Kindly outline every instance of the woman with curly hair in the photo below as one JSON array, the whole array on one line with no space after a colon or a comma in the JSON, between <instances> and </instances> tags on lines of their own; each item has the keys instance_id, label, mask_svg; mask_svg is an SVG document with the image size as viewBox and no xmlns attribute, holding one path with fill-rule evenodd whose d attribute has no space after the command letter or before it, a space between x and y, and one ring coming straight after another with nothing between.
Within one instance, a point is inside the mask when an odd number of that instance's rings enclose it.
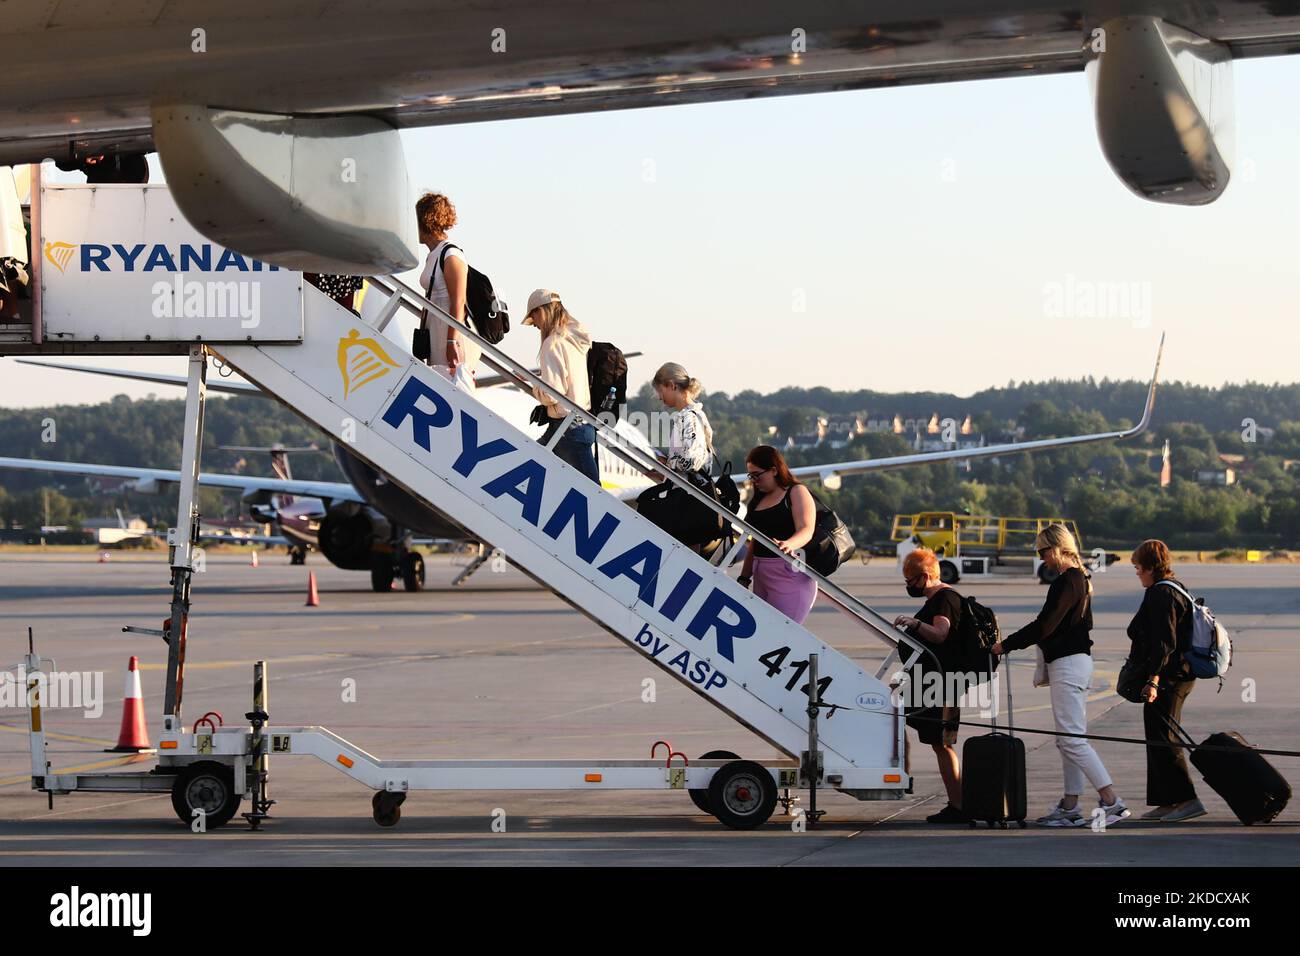
<instances>
[{"instance_id":1,"label":"woman with curly hair","mask_svg":"<svg viewBox=\"0 0 1300 956\"><path fill-rule=\"evenodd\" d=\"M447 196L439 193L426 193L417 201L416 210L419 239L429 250L420 279L421 288L432 302L450 315L461 325L469 326L466 310L466 294L468 278L468 262L464 252L448 240L447 233L457 222L456 209ZM421 319L421 328L431 328L430 365L450 378L454 378L458 367L463 364L473 381L481 355L481 349L454 327L439 322L427 308Z\"/></svg>"}]
</instances>

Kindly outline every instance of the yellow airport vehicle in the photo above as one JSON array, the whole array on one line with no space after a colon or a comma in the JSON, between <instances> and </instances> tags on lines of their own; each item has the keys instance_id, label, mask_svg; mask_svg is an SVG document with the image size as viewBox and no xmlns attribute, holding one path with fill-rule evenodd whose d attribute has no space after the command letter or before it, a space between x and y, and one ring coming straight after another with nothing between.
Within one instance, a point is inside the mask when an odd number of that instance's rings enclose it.
<instances>
[{"instance_id":1,"label":"yellow airport vehicle","mask_svg":"<svg viewBox=\"0 0 1300 956\"><path fill-rule=\"evenodd\" d=\"M1086 564L1093 568L1105 563L1105 553L1101 548L1089 553L1083 551L1082 537L1073 519L1057 517L1008 517L964 514L953 512L926 511L917 513L895 515L890 539L896 543L899 563L916 547L927 547L939 555L941 580L952 585L964 576L973 577L1001 574L1034 574L1045 585L1055 578L1055 573L1039 560L1034 545L1038 533L1050 523L1064 524L1074 535Z\"/></svg>"}]
</instances>

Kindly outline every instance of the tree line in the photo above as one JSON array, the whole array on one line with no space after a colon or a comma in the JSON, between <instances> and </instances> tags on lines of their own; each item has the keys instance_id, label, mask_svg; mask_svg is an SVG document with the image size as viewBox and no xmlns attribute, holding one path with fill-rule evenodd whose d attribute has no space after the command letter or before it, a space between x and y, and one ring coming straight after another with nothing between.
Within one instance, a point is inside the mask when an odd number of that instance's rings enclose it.
<instances>
[{"instance_id":1,"label":"tree line","mask_svg":"<svg viewBox=\"0 0 1300 956\"><path fill-rule=\"evenodd\" d=\"M1160 386L1151 430L1137 439L957 465L942 464L847 478L838 492L816 490L841 514L861 544L885 542L894 514L936 509L1015 516L1066 516L1077 520L1088 546L1125 548L1147 537L1161 537L1177 548L1216 549L1222 547L1300 548L1300 464L1300 398L1300 385L1235 384L1214 388L1174 382ZM964 397L938 392L891 393L787 388L772 392L707 393L701 398L714 429L719 457L741 471L747 449L798 429L815 417L860 414L879 420L970 416L976 431L993 443L1014 435L1023 440L1128 427L1145 400L1146 382L1084 379L1010 384ZM106 403L0 411L0 448L6 456L175 469L180 461L184 406L182 399L130 399L121 394ZM0 470L0 519L5 527L71 524L120 509L158 526L175 522L173 496L145 494L69 476ZM269 455L221 450L220 445L319 445L328 451L326 437L281 404L253 397L211 398L207 404L202 469L271 476ZM853 437L843 449L821 446L787 453L793 465L908 454L911 437L875 432ZM290 460L296 478L344 481L330 454L295 454ZM245 510L236 494L205 489L200 500L205 516L233 518ZM1196 481L1196 471L1223 468L1220 454L1242 455L1232 487L1207 486ZM631 410L663 411L647 385L628 401ZM1172 483L1160 488L1158 459L1165 439L1171 444Z\"/></svg>"}]
</instances>

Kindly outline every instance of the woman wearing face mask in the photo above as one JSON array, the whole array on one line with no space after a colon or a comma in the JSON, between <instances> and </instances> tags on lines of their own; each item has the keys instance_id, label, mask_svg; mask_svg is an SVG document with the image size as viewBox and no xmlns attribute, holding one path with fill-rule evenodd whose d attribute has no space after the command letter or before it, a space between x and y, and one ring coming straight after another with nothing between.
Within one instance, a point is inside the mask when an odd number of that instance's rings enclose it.
<instances>
[{"instance_id":1,"label":"woman wearing face mask","mask_svg":"<svg viewBox=\"0 0 1300 956\"><path fill-rule=\"evenodd\" d=\"M813 537L816 512L811 492L791 474L783 455L773 446L761 445L749 451L746 460L748 477L754 489L753 497L746 513L746 521L773 540L784 554L796 555ZM739 582L779 610L796 623L802 624L809 614L817 596L817 584L811 577L796 570L766 547L750 539Z\"/></svg>"},{"instance_id":2,"label":"woman wearing face mask","mask_svg":"<svg viewBox=\"0 0 1300 956\"><path fill-rule=\"evenodd\" d=\"M934 653L945 672L949 671L949 649L954 647L963 608L962 598L954 589L941 581L938 558L931 549L920 547L910 552L903 561L903 579L908 596L925 599L924 605L913 616L901 615L894 620L895 626L904 628L908 635L926 644ZM961 710L947 699L940 702L915 703L905 721L917 732L920 743L932 746L949 803L942 810L927 817L927 822L965 824L970 820L962 810L960 767L956 746ZM922 670L930 660L926 658L913 666L911 688L926 688Z\"/></svg>"},{"instance_id":3,"label":"woman wearing face mask","mask_svg":"<svg viewBox=\"0 0 1300 956\"><path fill-rule=\"evenodd\" d=\"M1037 618L991 648L994 655L1039 644L1046 662L1055 730L1064 733L1087 733L1086 703L1093 671L1090 633L1093 623L1091 608L1092 583L1082 563L1074 536L1063 524L1050 524L1039 533L1036 542L1039 558L1059 576L1051 583L1044 606ZM1086 782L1098 790L1099 805L1108 826L1132 815L1113 789L1111 778L1091 744L1085 739L1064 736L1055 738L1063 765L1064 793L1057 805L1035 822L1053 827L1084 826L1090 824L1077 803Z\"/></svg>"}]
</instances>

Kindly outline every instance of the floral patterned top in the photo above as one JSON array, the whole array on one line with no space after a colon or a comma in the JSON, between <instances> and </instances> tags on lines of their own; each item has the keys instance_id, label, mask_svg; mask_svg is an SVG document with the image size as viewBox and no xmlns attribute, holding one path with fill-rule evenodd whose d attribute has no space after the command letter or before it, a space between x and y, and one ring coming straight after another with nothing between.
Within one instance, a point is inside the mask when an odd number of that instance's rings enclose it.
<instances>
[{"instance_id":1,"label":"floral patterned top","mask_svg":"<svg viewBox=\"0 0 1300 956\"><path fill-rule=\"evenodd\" d=\"M672 470L683 473L707 469L711 463L712 429L700 403L690 402L682 409L674 411L671 415L671 426L667 459L667 464Z\"/></svg>"},{"instance_id":2,"label":"floral patterned top","mask_svg":"<svg viewBox=\"0 0 1300 956\"><path fill-rule=\"evenodd\" d=\"M345 303L350 296L361 289L364 281L362 276L323 274L318 274L313 283L334 300Z\"/></svg>"}]
</instances>

